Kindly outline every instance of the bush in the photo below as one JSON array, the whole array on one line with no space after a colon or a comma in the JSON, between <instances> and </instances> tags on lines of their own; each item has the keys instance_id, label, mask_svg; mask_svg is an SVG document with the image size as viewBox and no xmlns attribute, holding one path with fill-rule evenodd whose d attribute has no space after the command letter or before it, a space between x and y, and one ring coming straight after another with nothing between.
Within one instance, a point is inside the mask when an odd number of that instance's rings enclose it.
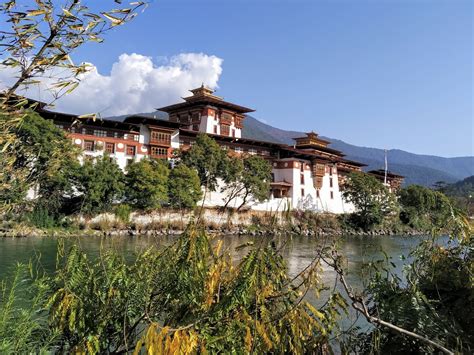
<instances>
[{"instance_id":1,"label":"bush","mask_svg":"<svg viewBox=\"0 0 474 355\"><path fill-rule=\"evenodd\" d=\"M124 223L129 223L130 221L130 217L132 210L130 206L126 204L121 204L115 207L115 216Z\"/></svg>"},{"instance_id":2,"label":"bush","mask_svg":"<svg viewBox=\"0 0 474 355\"><path fill-rule=\"evenodd\" d=\"M58 222L55 216L49 213L47 209L41 206L36 206L27 216L28 221L34 226L38 228L48 229L53 228L58 226Z\"/></svg>"}]
</instances>

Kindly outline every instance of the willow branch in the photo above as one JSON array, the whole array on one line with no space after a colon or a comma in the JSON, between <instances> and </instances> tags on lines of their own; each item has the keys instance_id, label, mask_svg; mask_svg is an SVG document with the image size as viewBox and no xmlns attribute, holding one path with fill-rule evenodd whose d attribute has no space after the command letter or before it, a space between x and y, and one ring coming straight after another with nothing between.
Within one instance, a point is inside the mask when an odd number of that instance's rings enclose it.
<instances>
[{"instance_id":1,"label":"willow branch","mask_svg":"<svg viewBox=\"0 0 474 355\"><path fill-rule=\"evenodd\" d=\"M376 325L380 325L399 333L406 335L412 338L417 339L432 346L441 351L445 354L454 355L454 352L431 340L423 336L405 329L397 326L391 323L385 321L377 317L372 316L369 312L366 304L362 297L359 297L354 294L351 287L348 284L345 278L344 273L342 269L337 263L338 256L333 257L334 263L325 262L330 266L333 267L335 271L338 275L340 281L343 286L346 293L352 302L352 307L357 311L363 315L369 323Z\"/></svg>"}]
</instances>

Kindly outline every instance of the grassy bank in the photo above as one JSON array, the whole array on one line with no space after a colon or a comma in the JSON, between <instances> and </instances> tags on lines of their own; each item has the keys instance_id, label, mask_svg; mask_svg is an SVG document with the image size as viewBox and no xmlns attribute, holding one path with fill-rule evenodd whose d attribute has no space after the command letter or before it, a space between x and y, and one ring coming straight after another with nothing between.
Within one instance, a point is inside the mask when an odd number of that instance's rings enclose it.
<instances>
[{"instance_id":1,"label":"grassy bank","mask_svg":"<svg viewBox=\"0 0 474 355\"><path fill-rule=\"evenodd\" d=\"M93 216L76 215L64 217L56 221L51 221L47 215L37 216L26 214L19 216L5 215L0 224L0 237L52 236L95 236L104 235L108 236L125 235L166 235L182 233L190 221L197 220L208 232L216 232L231 235L282 235L289 234L315 237L329 235L416 235L429 233L431 226L427 224L425 228L415 228L401 222L397 215L384 219L383 223L370 229L365 229L355 226L352 215L337 215L326 213L320 213L296 211L289 211L281 213L254 211L245 211L239 212L232 210L205 209L201 212L197 210L184 210L162 209L147 212L133 211L120 206L112 213L106 213Z\"/></svg>"}]
</instances>

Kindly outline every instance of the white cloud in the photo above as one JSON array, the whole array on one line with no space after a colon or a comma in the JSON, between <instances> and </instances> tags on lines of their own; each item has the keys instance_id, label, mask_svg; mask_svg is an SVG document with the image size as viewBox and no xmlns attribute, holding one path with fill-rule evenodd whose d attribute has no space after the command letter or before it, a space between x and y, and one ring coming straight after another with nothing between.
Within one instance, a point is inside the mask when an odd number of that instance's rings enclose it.
<instances>
[{"instance_id":1,"label":"white cloud","mask_svg":"<svg viewBox=\"0 0 474 355\"><path fill-rule=\"evenodd\" d=\"M108 116L152 111L158 107L178 102L182 96L188 96L188 90L199 86L203 83L213 89L218 88L218 81L222 71L222 59L215 56L198 53L182 53L170 58L162 64L156 66L150 57L134 53L120 55L118 61L114 63L109 75L102 75L93 64L92 69L81 78L81 83L77 89L70 94L63 97L55 103L55 110L65 112L79 114L98 112L104 117ZM49 102L51 98L45 89L52 81L48 79L38 86L29 88L24 95L47 102ZM0 88L5 87L12 82L15 75L11 70L0 68Z\"/></svg>"}]
</instances>

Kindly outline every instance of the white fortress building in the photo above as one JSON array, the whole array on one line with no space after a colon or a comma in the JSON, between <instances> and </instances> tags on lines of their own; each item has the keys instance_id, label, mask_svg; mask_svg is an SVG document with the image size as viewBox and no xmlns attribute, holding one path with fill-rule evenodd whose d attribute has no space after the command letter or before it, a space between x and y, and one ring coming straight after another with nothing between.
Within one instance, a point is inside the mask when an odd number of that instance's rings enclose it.
<instances>
[{"instance_id":1,"label":"white fortress building","mask_svg":"<svg viewBox=\"0 0 474 355\"><path fill-rule=\"evenodd\" d=\"M344 213L353 211L353 206L342 199L341 188L348 173L361 170L364 164L346 159L342 152L329 147L330 142L322 139L314 132L307 133L304 137L295 137L293 146L271 142L248 139L242 136L242 130L245 120L245 114L255 110L228 102L215 95L213 91L203 87L191 90L192 96L183 98L183 102L157 109L168 114L169 120L159 119L136 115L127 116L122 122L110 120L81 120L75 115L53 112L40 105L38 111L44 118L53 120L57 126L67 131L74 144L82 148L84 159L93 159L106 153L115 159L119 166L124 170L129 163L148 157L159 159L171 159L174 149L190 149L199 133L206 133L230 153L241 155L257 155L269 161L272 166L272 180L268 200L262 203L249 202L248 207L256 210L279 211L294 209L311 210L319 212ZM399 175L377 171L371 171L373 175L385 182L392 189L397 189L401 184L403 177ZM225 202L225 193L218 191L208 193L204 204L209 207L222 206ZM232 202L231 207L241 205L238 199Z\"/></svg>"}]
</instances>

